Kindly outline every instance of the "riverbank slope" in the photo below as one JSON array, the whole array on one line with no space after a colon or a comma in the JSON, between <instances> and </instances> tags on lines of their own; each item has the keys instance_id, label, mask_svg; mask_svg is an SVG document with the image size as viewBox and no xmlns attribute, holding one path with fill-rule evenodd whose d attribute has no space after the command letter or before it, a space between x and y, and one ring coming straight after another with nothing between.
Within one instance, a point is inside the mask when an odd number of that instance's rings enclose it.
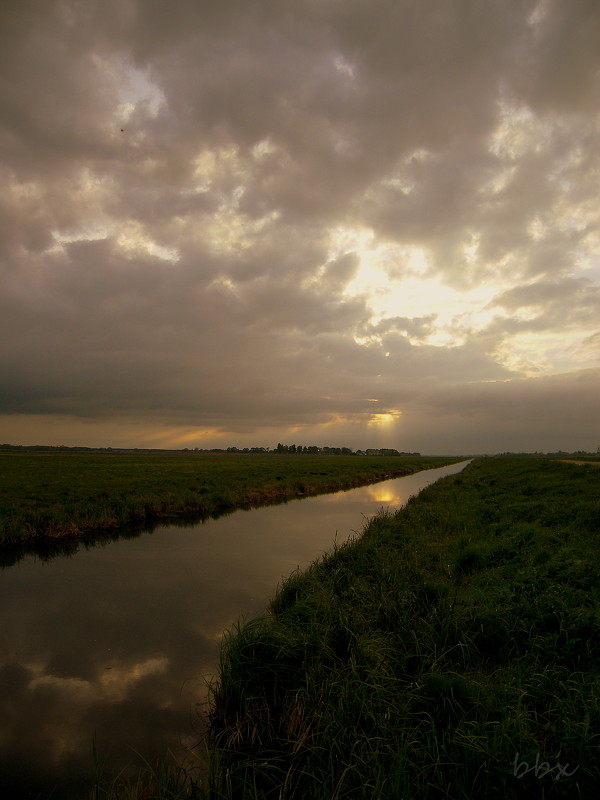
<instances>
[{"instance_id":1,"label":"riverbank slope","mask_svg":"<svg viewBox=\"0 0 600 800\"><path fill-rule=\"evenodd\" d=\"M396 515L383 514L368 525L361 537L284 582L272 603L271 614L231 633L223 650L212 715L213 776L211 798L362 798L583 797L600 784L600 601L600 473L591 467L539 459L489 459L478 459L463 472L426 489Z\"/></svg>"},{"instance_id":2,"label":"riverbank slope","mask_svg":"<svg viewBox=\"0 0 600 800\"><path fill-rule=\"evenodd\" d=\"M459 458L324 455L171 453L45 452L17 452L0 452L0 549L42 543L47 546L133 525L141 528L154 522L183 517L199 519L215 516L241 508L251 508L301 497L352 488L456 462Z\"/></svg>"}]
</instances>

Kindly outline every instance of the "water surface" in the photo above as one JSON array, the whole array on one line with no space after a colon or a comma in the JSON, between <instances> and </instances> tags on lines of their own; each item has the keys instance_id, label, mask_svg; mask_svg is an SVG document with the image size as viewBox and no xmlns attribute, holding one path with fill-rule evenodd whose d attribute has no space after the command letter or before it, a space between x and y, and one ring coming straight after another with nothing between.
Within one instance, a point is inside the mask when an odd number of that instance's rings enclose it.
<instances>
[{"instance_id":1,"label":"water surface","mask_svg":"<svg viewBox=\"0 0 600 800\"><path fill-rule=\"evenodd\" d=\"M303 567L362 529L366 520L384 506L401 507L411 495L438 478L462 470L464 463L359 488L233 514L188 527L165 526L134 539L121 539L46 562L31 555L0 573L0 786L10 798L88 798L93 772L91 753L93 737L107 773L114 776L126 763L140 763L133 750L151 759L171 749L179 754L194 746L202 736L202 716L206 695L205 680L215 674L222 634L240 618L262 614L280 581L298 567Z\"/></svg>"}]
</instances>

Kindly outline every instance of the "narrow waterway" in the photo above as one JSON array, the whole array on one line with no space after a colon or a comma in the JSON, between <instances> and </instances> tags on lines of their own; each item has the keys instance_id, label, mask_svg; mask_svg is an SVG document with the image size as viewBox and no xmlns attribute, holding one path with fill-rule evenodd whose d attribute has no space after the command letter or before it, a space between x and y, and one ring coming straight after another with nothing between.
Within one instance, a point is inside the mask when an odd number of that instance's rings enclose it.
<instances>
[{"instance_id":1,"label":"narrow waterway","mask_svg":"<svg viewBox=\"0 0 600 800\"><path fill-rule=\"evenodd\" d=\"M87 798L93 774L92 744L95 739L99 763L112 776L128 763L140 763L134 751L151 760L170 749L179 754L194 746L201 736L207 679L215 673L222 633L242 617L261 615L280 581L298 567L303 567L362 529L366 520L384 507L400 508L412 495L439 478L462 470L464 462L356 489L233 514L188 527L165 526L133 539L121 539L46 562L31 556L0 572L0 786L3 796L17 800L52 797L63 799Z\"/></svg>"}]
</instances>

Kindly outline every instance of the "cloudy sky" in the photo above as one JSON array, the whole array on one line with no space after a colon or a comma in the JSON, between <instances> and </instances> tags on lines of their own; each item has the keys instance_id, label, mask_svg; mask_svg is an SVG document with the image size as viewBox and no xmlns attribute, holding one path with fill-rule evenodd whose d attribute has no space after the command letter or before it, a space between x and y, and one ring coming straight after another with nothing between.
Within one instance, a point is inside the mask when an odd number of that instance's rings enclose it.
<instances>
[{"instance_id":1,"label":"cloudy sky","mask_svg":"<svg viewBox=\"0 0 600 800\"><path fill-rule=\"evenodd\" d=\"M181 447L273 446L278 442L359 447L389 446L428 453L595 449L600 445L600 9L597 0L49 0L8 0L0 5L0 443Z\"/></svg>"}]
</instances>

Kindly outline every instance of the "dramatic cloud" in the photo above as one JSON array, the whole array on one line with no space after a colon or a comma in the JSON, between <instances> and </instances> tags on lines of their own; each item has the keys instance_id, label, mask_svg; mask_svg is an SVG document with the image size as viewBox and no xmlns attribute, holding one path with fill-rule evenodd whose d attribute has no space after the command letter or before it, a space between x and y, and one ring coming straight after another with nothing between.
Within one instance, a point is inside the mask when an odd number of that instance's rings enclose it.
<instances>
[{"instance_id":1,"label":"dramatic cloud","mask_svg":"<svg viewBox=\"0 0 600 800\"><path fill-rule=\"evenodd\" d=\"M426 452L596 448L600 443L600 417L594 404L600 388L600 146L600 8L595 0L462 1L264 0L174 0L23 0L0 8L0 138L3 190L0 200L0 441L20 443L156 446L271 445L292 438L307 444L385 445Z\"/></svg>"}]
</instances>

